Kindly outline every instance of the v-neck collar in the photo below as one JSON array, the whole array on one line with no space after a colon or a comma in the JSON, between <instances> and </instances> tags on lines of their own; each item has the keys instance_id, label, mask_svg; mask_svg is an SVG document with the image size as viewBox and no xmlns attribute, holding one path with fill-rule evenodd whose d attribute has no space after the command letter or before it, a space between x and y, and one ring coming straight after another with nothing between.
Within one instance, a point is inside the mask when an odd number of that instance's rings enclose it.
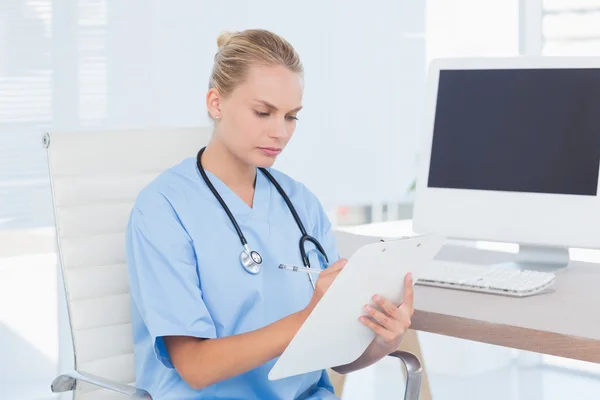
<instances>
[{"instance_id":1,"label":"v-neck collar","mask_svg":"<svg viewBox=\"0 0 600 400\"><path fill-rule=\"evenodd\" d=\"M206 170L205 171L212 184L218 192L227 206L235 217L242 216L250 216L266 220L267 219L270 206L271 183L261 171L257 169L256 181L253 199L253 206L251 207L246 203L239 196L214 174ZM201 176L199 176L203 185L206 185ZM211 196L214 196L208 187L206 187Z\"/></svg>"}]
</instances>

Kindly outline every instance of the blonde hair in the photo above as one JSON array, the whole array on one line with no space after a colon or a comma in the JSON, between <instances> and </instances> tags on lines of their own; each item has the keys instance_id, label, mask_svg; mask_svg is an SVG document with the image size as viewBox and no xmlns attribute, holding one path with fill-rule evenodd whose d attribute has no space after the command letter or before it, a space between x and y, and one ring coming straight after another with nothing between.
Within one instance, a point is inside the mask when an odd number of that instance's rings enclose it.
<instances>
[{"instance_id":1,"label":"blonde hair","mask_svg":"<svg viewBox=\"0 0 600 400\"><path fill-rule=\"evenodd\" d=\"M281 65L293 72L303 74L303 68L299 56L290 43L281 37L267 30L252 29L239 32L224 32L217 38L218 51L214 58L214 64L209 83L209 89L214 88L224 97L229 96L234 89L243 82L246 77L249 68L253 65L273 66Z\"/></svg>"}]
</instances>

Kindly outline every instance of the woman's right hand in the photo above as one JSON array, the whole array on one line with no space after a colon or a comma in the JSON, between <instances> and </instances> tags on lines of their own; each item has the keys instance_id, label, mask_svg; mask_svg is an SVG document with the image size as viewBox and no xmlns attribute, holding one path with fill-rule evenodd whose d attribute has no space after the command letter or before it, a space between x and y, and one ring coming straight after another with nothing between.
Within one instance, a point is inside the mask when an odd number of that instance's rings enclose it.
<instances>
[{"instance_id":1,"label":"woman's right hand","mask_svg":"<svg viewBox=\"0 0 600 400\"><path fill-rule=\"evenodd\" d=\"M198 390L223 380L239 375L259 366L276 357L281 355L301 326L346 264L347 260L341 259L321 272L318 276L315 286L315 290L308 306L299 312L290 315L262 328L249 332L212 339L203 339L191 336L165 336L164 341L174 366L182 377L189 385ZM220 360L217 363L210 360Z\"/></svg>"},{"instance_id":2,"label":"woman's right hand","mask_svg":"<svg viewBox=\"0 0 600 400\"><path fill-rule=\"evenodd\" d=\"M313 295L307 307L280 320L256 330L240 334L211 339L203 339L191 336L165 336L164 341L173 364L179 373L188 384L198 390L218 382L244 373L282 354L300 327L347 263L347 259L340 259L321 272L318 276ZM215 365L211 360L221 360ZM210 366L206 368L198 368L203 365Z\"/></svg>"},{"instance_id":3,"label":"woman's right hand","mask_svg":"<svg viewBox=\"0 0 600 400\"><path fill-rule=\"evenodd\" d=\"M309 314L315 308L317 304L331 285L335 279L347 263L347 259L341 259L331 265L320 273L317 280L315 284L315 289L312 297L308 305L305 310Z\"/></svg>"}]
</instances>

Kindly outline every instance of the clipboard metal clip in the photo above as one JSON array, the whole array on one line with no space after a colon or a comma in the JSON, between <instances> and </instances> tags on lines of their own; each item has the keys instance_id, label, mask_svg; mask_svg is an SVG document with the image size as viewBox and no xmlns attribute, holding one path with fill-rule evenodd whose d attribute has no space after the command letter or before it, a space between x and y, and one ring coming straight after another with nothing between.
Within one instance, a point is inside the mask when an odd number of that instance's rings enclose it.
<instances>
[{"instance_id":1,"label":"clipboard metal clip","mask_svg":"<svg viewBox=\"0 0 600 400\"><path fill-rule=\"evenodd\" d=\"M380 242L393 242L395 241L409 239L419 237L417 236L402 236L402 237L387 239L380 239Z\"/></svg>"}]
</instances>

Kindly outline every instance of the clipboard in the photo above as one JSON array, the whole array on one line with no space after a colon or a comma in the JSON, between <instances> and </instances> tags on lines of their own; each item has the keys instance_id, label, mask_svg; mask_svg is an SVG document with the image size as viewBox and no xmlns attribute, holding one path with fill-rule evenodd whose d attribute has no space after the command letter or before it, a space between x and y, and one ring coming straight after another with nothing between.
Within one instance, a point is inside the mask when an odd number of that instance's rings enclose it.
<instances>
[{"instance_id":1,"label":"clipboard","mask_svg":"<svg viewBox=\"0 0 600 400\"><path fill-rule=\"evenodd\" d=\"M395 239L368 244L361 247L349 258L346 265L296 334L270 371L268 377L270 381L347 364L353 362L364 352L376 335L359 321L359 315L367 315L363 310L364 304L373 304L372 297L376 292L399 306L403 297L404 278L410 271L413 276L413 284L418 279L420 270L435 257L446 241L444 236L428 235L408 238Z\"/></svg>"}]
</instances>

